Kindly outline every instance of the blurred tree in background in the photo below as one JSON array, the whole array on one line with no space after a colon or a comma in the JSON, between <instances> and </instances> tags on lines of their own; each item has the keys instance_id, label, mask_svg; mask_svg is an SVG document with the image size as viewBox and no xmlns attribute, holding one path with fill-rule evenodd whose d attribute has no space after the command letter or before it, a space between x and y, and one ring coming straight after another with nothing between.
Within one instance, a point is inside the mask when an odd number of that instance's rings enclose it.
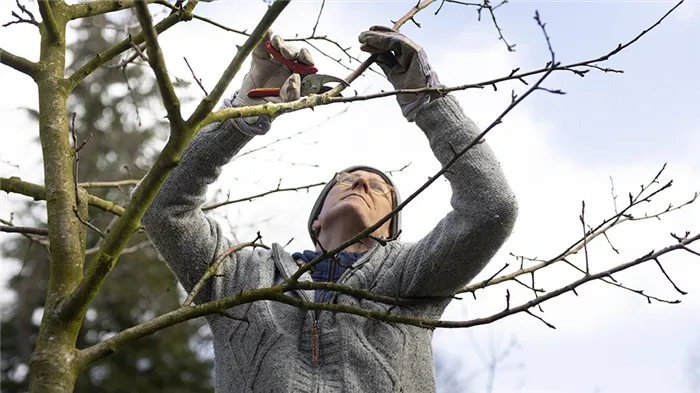
<instances>
[{"instance_id":1,"label":"blurred tree in background","mask_svg":"<svg viewBox=\"0 0 700 393\"><path fill-rule=\"evenodd\" d=\"M78 181L113 181L142 178L157 151L151 147L158 131L167 132L167 125L158 119L163 117L149 109L159 98L157 88L142 60L138 59L125 67L117 62L97 70L73 91L68 102L68 118L75 111L75 133L78 144L93 134L80 153ZM211 348L208 329L202 319L176 325L140 340L94 364L77 379L75 392L169 392L213 392L213 356L206 354ZM131 241L131 252L124 253L87 313L78 338L77 348L83 348L103 340L108 336L178 307L182 299L175 289L176 280L165 264L158 260L157 253L143 233L138 233ZM28 390L27 366L32 353L44 305L49 274L49 255L45 247L36 241L13 235L3 240L2 251L5 256L22 261L24 267L7 283L15 299L2 309L1 332L1 371L2 393L24 392ZM68 45L69 57L67 62L70 73L124 37L129 27L127 22L136 23L134 19L117 21L114 15L101 15L72 23L74 40ZM36 226L46 227L45 204L28 201L23 209L15 209L18 216L34 218ZM131 186L120 187L90 188L94 195L123 204L127 200ZM90 207L90 222L101 228L107 228L115 216ZM97 246L102 237L95 231L89 230L87 240L87 250ZM31 107L27 114L36 118L39 113ZM115 14L122 18L131 12ZM187 83L179 81L180 88Z\"/></svg>"}]
</instances>

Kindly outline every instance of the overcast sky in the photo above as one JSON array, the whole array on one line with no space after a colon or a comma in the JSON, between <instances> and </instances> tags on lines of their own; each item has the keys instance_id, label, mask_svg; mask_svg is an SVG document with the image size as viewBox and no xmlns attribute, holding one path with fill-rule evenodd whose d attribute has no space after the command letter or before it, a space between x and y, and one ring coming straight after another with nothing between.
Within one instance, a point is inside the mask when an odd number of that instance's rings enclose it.
<instances>
[{"instance_id":1,"label":"overcast sky","mask_svg":"<svg viewBox=\"0 0 700 393\"><path fill-rule=\"evenodd\" d=\"M512 236L479 278L489 277L517 255L546 258L557 254L581 236L580 201L586 200L586 220L594 226L612 213L611 177L620 206L667 163L661 182L674 179L673 187L637 212L638 216L684 202L700 189L700 77L700 3L686 2L658 28L601 66L624 69L623 75L592 70L584 79L569 72L553 75L543 86L568 92L563 96L537 91L487 136L517 195L521 212ZM437 330L434 347L457 368L459 378L469 379L475 391L485 391L487 382L483 370L490 351L502 351L513 338L518 344L495 377L495 392L690 392L687 368L692 350L700 352L700 264L688 254L677 252L660 260L669 275L688 295L677 294L655 265L642 266L615 277L624 284L662 298L683 300L680 305L648 304L643 297L600 283L587 284L574 295L569 293L545 304L542 317L558 328L554 331L528 315L516 315L488 326L465 330ZM505 75L518 66L525 70L542 67L549 57L544 37L532 17L537 9L546 24L558 60L565 64L600 57L651 25L676 3L663 1L518 1L499 8L496 14L508 42L516 45L516 52L508 52L487 14L478 23L475 9L447 3L436 17L437 3L416 16L421 28L409 23L401 30L424 47L443 84L450 85L478 82ZM327 180L337 169L360 162L388 170L411 166L394 176L403 195L408 195L440 168L419 128L404 121L393 97L384 99L306 110L281 117L267 136L256 139L249 147L260 146L310 127L348 108L346 112L262 154L248 156L227 166L215 188L230 192L234 199L274 188L281 177L283 186L297 186ZM279 195L218 211L225 229L231 221L239 239L249 239L259 229L267 242L292 243L286 248L294 252L311 246L304 226L318 190ZM16 108L36 105L36 90L30 79L1 66L0 71L2 131L0 150L2 174L41 183L40 150L27 142L39 132ZM208 88L212 88L244 38L198 21L178 25L160 38L171 73L189 80L184 55ZM674 242L669 234L700 230L700 204L655 220L627 223L608 234L619 255L601 237L589 246L589 257L593 270L604 270ZM416 3L412 1L328 1L316 32L327 34L358 55L357 34L373 24L390 25ZM403 241L417 241L449 211L449 185L441 180L405 209ZM452 320L491 315L504 307L506 287L512 292L511 305L528 301L531 294L514 285L501 285L453 303L442 318ZM517 82L486 89L454 93L469 116L484 128L509 104L511 88L522 94L527 87ZM196 12L230 26L252 29L266 7L261 1L201 3ZM321 2L293 2L272 28L286 37L310 34ZM3 29L0 45L13 53L37 60L38 34L27 24ZM538 286L551 290L579 278L570 267L560 267L538 277ZM369 73L351 86L360 93L392 88L384 78ZM348 72L317 52L312 52L321 72L344 77ZM22 199L2 194L2 218L8 219L13 201ZM2 21L10 20L11 1L0 5ZM329 44L317 44L337 58L343 56ZM11 264L2 261L3 278L14 272ZM243 74L235 78L227 95L236 90ZM202 94L194 84L190 93L199 98ZM196 103L183 105L187 116Z\"/></svg>"}]
</instances>

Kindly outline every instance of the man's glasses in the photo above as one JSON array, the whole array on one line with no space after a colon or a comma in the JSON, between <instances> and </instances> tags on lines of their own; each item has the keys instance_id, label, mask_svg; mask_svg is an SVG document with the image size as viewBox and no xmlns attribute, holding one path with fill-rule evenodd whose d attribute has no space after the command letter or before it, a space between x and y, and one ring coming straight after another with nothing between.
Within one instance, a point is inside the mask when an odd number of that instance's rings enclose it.
<instances>
[{"instance_id":1,"label":"man's glasses","mask_svg":"<svg viewBox=\"0 0 700 393\"><path fill-rule=\"evenodd\" d=\"M375 179L367 179L371 192L378 195L387 195L395 189L386 183ZM353 185L356 180L362 176L346 172L341 172L336 174L335 179L338 184L348 187Z\"/></svg>"}]
</instances>

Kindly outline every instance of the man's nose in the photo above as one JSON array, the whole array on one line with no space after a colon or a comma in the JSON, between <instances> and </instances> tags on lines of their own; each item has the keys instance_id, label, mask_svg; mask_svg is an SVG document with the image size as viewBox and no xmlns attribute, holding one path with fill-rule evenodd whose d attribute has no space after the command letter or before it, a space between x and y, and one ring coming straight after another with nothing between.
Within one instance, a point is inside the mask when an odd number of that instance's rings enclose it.
<instances>
[{"instance_id":1,"label":"man's nose","mask_svg":"<svg viewBox=\"0 0 700 393\"><path fill-rule=\"evenodd\" d=\"M367 179L363 176L358 176L353 183L352 187L353 189L357 188L361 188L360 187L364 189L365 193L369 193L370 189L369 183Z\"/></svg>"}]
</instances>

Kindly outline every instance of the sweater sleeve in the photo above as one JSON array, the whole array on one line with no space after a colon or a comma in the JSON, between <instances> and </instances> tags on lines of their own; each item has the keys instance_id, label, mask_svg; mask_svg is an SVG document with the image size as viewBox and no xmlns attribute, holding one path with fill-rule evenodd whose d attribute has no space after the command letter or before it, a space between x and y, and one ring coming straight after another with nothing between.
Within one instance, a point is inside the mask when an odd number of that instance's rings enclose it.
<instances>
[{"instance_id":1,"label":"sweater sleeve","mask_svg":"<svg viewBox=\"0 0 700 393\"><path fill-rule=\"evenodd\" d=\"M414 244L407 245L388 269L392 271L389 277L397 277L398 287L392 288L399 291L401 296L438 296L451 294L468 283L482 270L503 244L512 231L517 215L517 204L515 196L510 187L491 148L484 142L474 146L452 165L445 175L451 186L452 193L451 202L452 210L422 239ZM465 115L456 99L451 96L446 96L429 104L418 113L416 123L424 132L436 157L443 166L480 133L479 127Z\"/></svg>"},{"instance_id":2,"label":"sweater sleeve","mask_svg":"<svg viewBox=\"0 0 700 393\"><path fill-rule=\"evenodd\" d=\"M235 128L233 120L209 124L196 135L185 150L178 166L174 169L145 213L142 222L150 239L188 293L200 279L208 267L212 263L232 245L224 236L218 223L204 214L200 207L205 203L207 187L217 179L221 172L221 167L228 163L241 148L253 138ZM224 280L210 280L199 293L195 302L202 303L225 295L225 289L221 287ZM230 279L236 276L236 259L242 259L242 255L251 251L242 250L231 256L221 267L229 279L225 281L227 286L235 285Z\"/></svg>"}]
</instances>

